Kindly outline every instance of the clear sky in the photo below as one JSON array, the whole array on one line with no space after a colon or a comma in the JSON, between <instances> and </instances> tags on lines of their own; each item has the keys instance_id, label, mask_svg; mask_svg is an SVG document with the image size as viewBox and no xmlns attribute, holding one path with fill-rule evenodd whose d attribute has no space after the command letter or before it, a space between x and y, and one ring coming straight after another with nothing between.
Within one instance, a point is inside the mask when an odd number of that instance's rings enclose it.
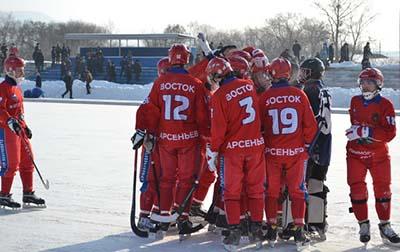
<instances>
[{"instance_id":1,"label":"clear sky","mask_svg":"<svg viewBox=\"0 0 400 252\"><path fill-rule=\"evenodd\" d=\"M286 0L272 1L260 0L256 1L250 0L240 2L231 0L213 0L185 1L169 0L165 1L145 0L111 0L107 1L93 0L0 0L1 11L32 11L44 13L56 21L81 20L103 25L113 23L116 33L132 33L161 32L169 24L180 24L185 25L192 21L196 21L202 24L208 24L220 29L239 29L249 26L262 26L266 18L272 17L279 13L290 12L298 13L310 17L314 17L320 20L326 20L320 11L312 5L313 0ZM400 9L400 0L366 0L371 11L378 14L373 24L368 27L368 33L381 44L383 51L399 51ZM377 49L377 45L372 46Z\"/></svg>"}]
</instances>

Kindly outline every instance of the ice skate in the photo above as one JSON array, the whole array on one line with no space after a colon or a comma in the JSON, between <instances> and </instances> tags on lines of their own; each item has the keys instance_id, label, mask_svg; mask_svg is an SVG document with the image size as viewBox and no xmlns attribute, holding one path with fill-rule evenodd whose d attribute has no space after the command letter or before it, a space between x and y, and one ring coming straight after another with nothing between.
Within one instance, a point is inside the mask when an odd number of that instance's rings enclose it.
<instances>
[{"instance_id":1,"label":"ice skate","mask_svg":"<svg viewBox=\"0 0 400 252\"><path fill-rule=\"evenodd\" d=\"M228 229L229 229L229 235L226 236L223 240L223 244L225 249L230 252L236 252L240 242L241 232L240 226L238 225L230 225Z\"/></svg>"},{"instance_id":2,"label":"ice skate","mask_svg":"<svg viewBox=\"0 0 400 252\"><path fill-rule=\"evenodd\" d=\"M299 226L295 226L293 232L294 230L294 239L296 244L297 250L297 251L301 251L305 250L309 248L310 242L309 238L307 238L303 229L303 227Z\"/></svg>"},{"instance_id":3,"label":"ice skate","mask_svg":"<svg viewBox=\"0 0 400 252\"><path fill-rule=\"evenodd\" d=\"M400 247L400 238L397 233L393 230L390 224L390 222L386 222L388 223L384 223L378 224L380 232L380 235L382 239L383 243L391 246Z\"/></svg>"},{"instance_id":4,"label":"ice skate","mask_svg":"<svg viewBox=\"0 0 400 252\"><path fill-rule=\"evenodd\" d=\"M24 192L22 202L23 200L23 207L26 208L46 208L45 201L45 200L41 198L36 196L34 191L30 192Z\"/></svg>"},{"instance_id":5,"label":"ice skate","mask_svg":"<svg viewBox=\"0 0 400 252\"><path fill-rule=\"evenodd\" d=\"M360 227L359 236L360 234L359 240L366 245L370 240L370 223L368 219L367 221L366 221L359 223Z\"/></svg>"},{"instance_id":6,"label":"ice skate","mask_svg":"<svg viewBox=\"0 0 400 252\"><path fill-rule=\"evenodd\" d=\"M273 224L272 225L268 225L267 234L266 232L265 238L268 242L268 244L271 248L275 247L276 242L277 238L277 233L278 229L277 225Z\"/></svg>"},{"instance_id":7,"label":"ice skate","mask_svg":"<svg viewBox=\"0 0 400 252\"><path fill-rule=\"evenodd\" d=\"M0 207L3 208L10 208L14 210L21 208L21 207L20 203L16 202L12 199L12 194L4 194L0 193Z\"/></svg>"},{"instance_id":8,"label":"ice skate","mask_svg":"<svg viewBox=\"0 0 400 252\"><path fill-rule=\"evenodd\" d=\"M251 243L255 243L256 247L256 249L260 249L262 247L262 243L264 239L264 235L262 229L262 223L260 222L251 222L250 225L250 229L248 233L249 241Z\"/></svg>"}]
</instances>

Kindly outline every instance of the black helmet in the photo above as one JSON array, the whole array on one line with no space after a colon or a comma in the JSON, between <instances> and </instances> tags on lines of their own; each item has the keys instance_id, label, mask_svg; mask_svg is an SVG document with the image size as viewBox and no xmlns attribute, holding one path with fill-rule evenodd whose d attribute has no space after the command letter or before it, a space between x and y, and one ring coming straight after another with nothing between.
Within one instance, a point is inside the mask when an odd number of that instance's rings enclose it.
<instances>
[{"instance_id":1,"label":"black helmet","mask_svg":"<svg viewBox=\"0 0 400 252\"><path fill-rule=\"evenodd\" d=\"M325 70L324 64L320 59L316 58L310 58L301 63L300 68L300 70L298 76L298 81L303 82L304 82L311 79L317 79L315 80L321 79L323 74Z\"/></svg>"}]
</instances>

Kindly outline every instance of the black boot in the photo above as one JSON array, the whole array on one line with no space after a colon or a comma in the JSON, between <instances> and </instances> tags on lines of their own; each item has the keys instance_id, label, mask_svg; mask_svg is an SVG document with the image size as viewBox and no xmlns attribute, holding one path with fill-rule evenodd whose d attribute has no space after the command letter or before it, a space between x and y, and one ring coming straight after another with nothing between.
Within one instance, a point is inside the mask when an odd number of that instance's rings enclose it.
<instances>
[{"instance_id":1,"label":"black boot","mask_svg":"<svg viewBox=\"0 0 400 252\"><path fill-rule=\"evenodd\" d=\"M277 234L278 228L276 224L269 224L268 227L267 232L265 236L265 238L268 242L270 247L274 247L277 239Z\"/></svg>"},{"instance_id":2,"label":"black boot","mask_svg":"<svg viewBox=\"0 0 400 252\"><path fill-rule=\"evenodd\" d=\"M21 207L21 205L17 202L15 202L12 198L12 194L4 194L0 192L0 207L6 207L14 209L17 209Z\"/></svg>"},{"instance_id":3,"label":"black boot","mask_svg":"<svg viewBox=\"0 0 400 252\"><path fill-rule=\"evenodd\" d=\"M226 236L223 240L223 244L226 250L233 252L237 251L237 248L240 242L241 234L241 230L239 225L229 225L228 227L229 231L229 235Z\"/></svg>"},{"instance_id":4,"label":"black boot","mask_svg":"<svg viewBox=\"0 0 400 252\"><path fill-rule=\"evenodd\" d=\"M298 250L302 250L304 248L308 247L310 243L310 241L306 236L304 230L302 226L295 226L294 229L294 239L296 243Z\"/></svg>"},{"instance_id":5,"label":"black boot","mask_svg":"<svg viewBox=\"0 0 400 252\"><path fill-rule=\"evenodd\" d=\"M30 207L32 203L33 204L36 205L33 207L45 207L45 200L41 198L36 196L34 191L30 192L25 192L23 193L23 197L22 202L23 200L24 207Z\"/></svg>"},{"instance_id":6,"label":"black boot","mask_svg":"<svg viewBox=\"0 0 400 252\"><path fill-rule=\"evenodd\" d=\"M400 238L397 233L393 230L389 222L385 223L382 223L378 225L379 227L381 237L383 242L386 244L398 247L400 247Z\"/></svg>"},{"instance_id":7,"label":"black boot","mask_svg":"<svg viewBox=\"0 0 400 252\"><path fill-rule=\"evenodd\" d=\"M252 243L256 243L256 249L258 249L262 247L262 242L264 239L264 235L262 229L262 223L260 222L250 222L250 228L249 237L249 241Z\"/></svg>"},{"instance_id":8,"label":"black boot","mask_svg":"<svg viewBox=\"0 0 400 252\"><path fill-rule=\"evenodd\" d=\"M366 243L370 241L370 224L369 220L367 220L360 223L359 224L360 228L359 235L360 235L359 239L362 243Z\"/></svg>"}]
</instances>

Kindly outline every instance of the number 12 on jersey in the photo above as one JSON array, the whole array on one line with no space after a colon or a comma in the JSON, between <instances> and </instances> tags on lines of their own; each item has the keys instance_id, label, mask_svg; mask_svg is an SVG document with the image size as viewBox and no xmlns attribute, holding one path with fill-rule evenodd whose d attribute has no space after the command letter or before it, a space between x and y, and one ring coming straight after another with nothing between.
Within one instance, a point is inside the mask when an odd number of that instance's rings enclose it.
<instances>
[{"instance_id":1,"label":"number 12 on jersey","mask_svg":"<svg viewBox=\"0 0 400 252\"><path fill-rule=\"evenodd\" d=\"M182 114L185 110L189 108L189 100L187 97L180 95L163 95L162 97L165 104L165 108L164 115L165 120L171 120L172 99L173 96L174 100L174 101L182 103L178 106L173 109L173 113L172 118L174 120L187 120L187 115Z\"/></svg>"}]
</instances>

